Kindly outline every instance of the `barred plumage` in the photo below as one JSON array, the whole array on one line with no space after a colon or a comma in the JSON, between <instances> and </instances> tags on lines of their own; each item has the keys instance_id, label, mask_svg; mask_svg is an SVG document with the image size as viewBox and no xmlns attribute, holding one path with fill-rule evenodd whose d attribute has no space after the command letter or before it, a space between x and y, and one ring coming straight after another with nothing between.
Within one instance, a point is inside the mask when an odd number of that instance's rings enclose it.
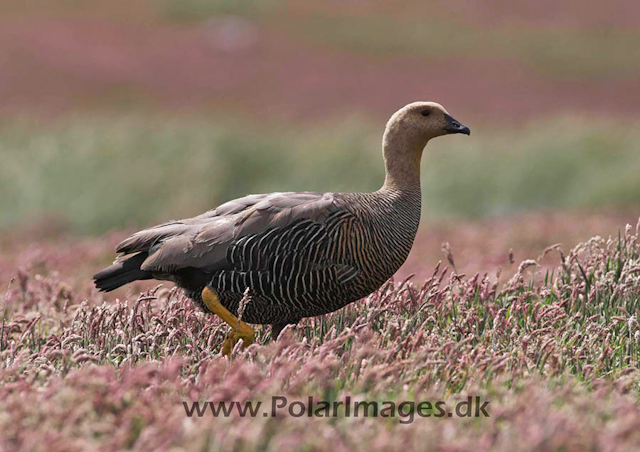
<instances>
[{"instance_id":1,"label":"barred plumage","mask_svg":"<svg viewBox=\"0 0 640 452\"><path fill-rule=\"evenodd\" d=\"M171 280L187 290L189 296L204 307L200 293L205 285L216 294L223 306L236 313L244 294L248 296L242 319L250 323L273 324L276 336L279 329L304 317L319 315L334 311L373 292L398 270L409 253L419 225L421 200L419 169L422 150L429 139L447 133L468 133L468 129L452 119L439 104L422 102L411 104L397 112L388 123L383 140L383 150L387 175L383 187L374 193L277 193L247 196L224 204L214 210L190 219L167 223L135 234L121 243L116 250L122 254L112 266L95 275L96 287L108 291L133 280L149 278Z\"/></svg>"},{"instance_id":2,"label":"barred plumage","mask_svg":"<svg viewBox=\"0 0 640 452\"><path fill-rule=\"evenodd\" d=\"M213 274L209 284L219 296L223 305L235 313L245 291L249 289L249 299L242 318L249 323L293 323L303 317L319 315L336 310L372 292L387 280L403 263L410 250L420 220L420 193L392 193L381 191L369 194L335 195L339 207L322 223L305 220L298 220L285 227L268 229L260 233L244 237L229 247L226 258L230 267ZM190 296L197 299L201 288L197 288Z\"/></svg>"}]
</instances>

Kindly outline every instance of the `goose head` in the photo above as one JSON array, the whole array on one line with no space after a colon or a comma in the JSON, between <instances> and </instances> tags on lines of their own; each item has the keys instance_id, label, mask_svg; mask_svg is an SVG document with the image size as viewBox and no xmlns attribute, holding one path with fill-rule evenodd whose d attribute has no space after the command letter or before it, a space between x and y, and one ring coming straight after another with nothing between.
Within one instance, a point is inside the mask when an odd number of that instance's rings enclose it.
<instances>
[{"instance_id":1,"label":"goose head","mask_svg":"<svg viewBox=\"0 0 640 452\"><path fill-rule=\"evenodd\" d=\"M435 102L415 102L407 105L394 113L387 124L387 131L402 135L408 138L421 142L425 145L431 139L440 136L454 134L461 134L470 135L470 129L452 117L443 106Z\"/></svg>"},{"instance_id":2,"label":"goose head","mask_svg":"<svg viewBox=\"0 0 640 452\"><path fill-rule=\"evenodd\" d=\"M446 135L457 134L470 135L470 129L452 117L443 106L435 102L415 102L405 106L393 114L387 123L383 137L383 153L387 174L385 186L414 185L419 184L420 162L424 147L433 138Z\"/></svg>"}]
</instances>

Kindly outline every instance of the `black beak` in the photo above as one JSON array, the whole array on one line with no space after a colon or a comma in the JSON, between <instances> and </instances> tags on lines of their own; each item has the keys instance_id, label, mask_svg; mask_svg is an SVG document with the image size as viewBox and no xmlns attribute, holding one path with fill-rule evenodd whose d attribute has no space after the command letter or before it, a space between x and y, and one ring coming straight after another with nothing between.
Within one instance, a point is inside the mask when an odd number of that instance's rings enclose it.
<instances>
[{"instance_id":1,"label":"black beak","mask_svg":"<svg viewBox=\"0 0 640 452\"><path fill-rule=\"evenodd\" d=\"M459 122L449 115L445 114L445 118L448 124L444 128L444 130L450 133L460 133L470 135L470 129Z\"/></svg>"}]
</instances>

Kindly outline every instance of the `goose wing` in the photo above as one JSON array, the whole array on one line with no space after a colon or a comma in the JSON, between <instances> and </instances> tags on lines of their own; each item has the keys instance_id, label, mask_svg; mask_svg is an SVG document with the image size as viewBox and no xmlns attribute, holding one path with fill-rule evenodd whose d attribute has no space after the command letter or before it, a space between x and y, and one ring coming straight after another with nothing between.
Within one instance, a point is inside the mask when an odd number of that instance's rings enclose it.
<instances>
[{"instance_id":1,"label":"goose wing","mask_svg":"<svg viewBox=\"0 0 640 452\"><path fill-rule=\"evenodd\" d=\"M147 257L140 266L141 270L156 273L170 274L177 270L190 267L210 271L228 268L227 255L228 248L244 237L261 233L273 228L281 228L300 220L311 220L320 224L331 214L344 209L344 205L334 193L297 192L295 193L276 193L257 195L251 195L228 202L215 209L193 218L165 223L136 233L119 244L115 250L121 254L118 261L125 260L138 253L146 253Z\"/></svg>"}]
</instances>

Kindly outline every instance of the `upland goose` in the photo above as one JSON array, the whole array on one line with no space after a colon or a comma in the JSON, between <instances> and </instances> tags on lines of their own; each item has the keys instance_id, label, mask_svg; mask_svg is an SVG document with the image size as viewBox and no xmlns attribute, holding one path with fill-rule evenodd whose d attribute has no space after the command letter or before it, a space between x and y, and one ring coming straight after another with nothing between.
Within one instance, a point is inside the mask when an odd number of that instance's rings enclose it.
<instances>
[{"instance_id":1,"label":"upland goose","mask_svg":"<svg viewBox=\"0 0 640 452\"><path fill-rule=\"evenodd\" d=\"M372 193L336 193L292 192L251 195L224 203L215 209L193 218L170 222L137 232L119 244L115 250L120 254L112 265L94 275L95 286L102 291L110 291L132 281L150 279L173 281L206 311L216 314L233 329L223 346L223 353L228 355L238 339L242 338L245 346L253 342L254 330L246 323L271 324L274 339L286 324L296 323L302 318L332 312L375 291L398 270L409 254L419 225L421 209L420 165L423 150L429 139L448 134L470 134L470 130L450 116L442 106L433 102L414 102L397 111L387 123L382 142L386 176L383 187ZM244 297L243 312L240 320L235 316Z\"/></svg>"}]
</instances>

